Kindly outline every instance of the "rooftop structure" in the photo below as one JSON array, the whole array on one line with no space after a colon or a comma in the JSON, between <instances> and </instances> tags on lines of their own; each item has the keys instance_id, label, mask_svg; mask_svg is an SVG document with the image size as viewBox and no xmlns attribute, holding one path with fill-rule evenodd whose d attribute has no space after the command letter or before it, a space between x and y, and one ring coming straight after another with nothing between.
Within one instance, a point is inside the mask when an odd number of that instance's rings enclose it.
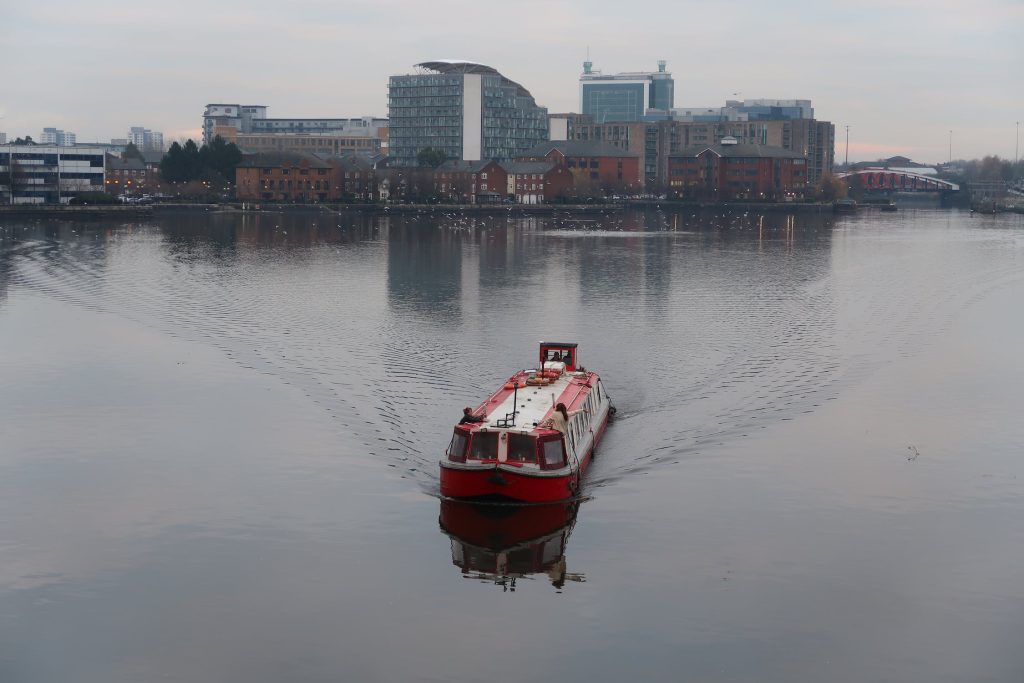
<instances>
[{"instance_id":1,"label":"rooftop structure","mask_svg":"<svg viewBox=\"0 0 1024 683\"><path fill-rule=\"evenodd\" d=\"M811 100L748 99L746 100L727 100L724 107L685 107L672 109L671 116L672 120L707 122L725 121L736 122L745 122L805 119L814 119L814 112Z\"/></svg>"},{"instance_id":2,"label":"rooftop structure","mask_svg":"<svg viewBox=\"0 0 1024 683\"><path fill-rule=\"evenodd\" d=\"M613 74L605 74L593 70L593 64L589 60L584 63L584 70L579 79L580 95L580 112L592 116L596 123L617 122L634 122L643 120L647 116L662 112L663 117L674 105L674 81L670 73L666 71L666 63L662 60L658 62L658 70L654 72L624 72Z\"/></svg>"}]
</instances>

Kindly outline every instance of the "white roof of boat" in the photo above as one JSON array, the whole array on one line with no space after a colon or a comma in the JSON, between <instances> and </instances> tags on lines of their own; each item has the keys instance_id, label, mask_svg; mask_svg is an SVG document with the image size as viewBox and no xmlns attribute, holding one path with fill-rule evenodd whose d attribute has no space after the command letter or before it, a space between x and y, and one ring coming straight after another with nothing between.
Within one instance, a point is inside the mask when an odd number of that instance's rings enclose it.
<instances>
[{"instance_id":1,"label":"white roof of boat","mask_svg":"<svg viewBox=\"0 0 1024 683\"><path fill-rule=\"evenodd\" d=\"M543 386L526 386L509 395L502 401L495 405L489 402L485 405L487 412L487 419L475 426L491 428L499 428L497 422L512 414L514 408L516 412L514 424L508 429L527 431L533 430L546 416L561 398L577 376L573 373L564 373L553 382ZM583 372L580 377L586 376Z\"/></svg>"}]
</instances>

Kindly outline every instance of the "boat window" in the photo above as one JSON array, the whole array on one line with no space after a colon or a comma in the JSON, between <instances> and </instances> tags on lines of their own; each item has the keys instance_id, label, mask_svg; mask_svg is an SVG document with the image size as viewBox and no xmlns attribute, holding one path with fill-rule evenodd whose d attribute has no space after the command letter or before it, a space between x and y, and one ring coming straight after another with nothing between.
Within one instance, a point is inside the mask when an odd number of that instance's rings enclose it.
<instances>
[{"instance_id":1,"label":"boat window","mask_svg":"<svg viewBox=\"0 0 1024 683\"><path fill-rule=\"evenodd\" d=\"M480 460L493 460L497 459L498 451L498 432L476 432L473 436L471 441L469 458Z\"/></svg>"},{"instance_id":2,"label":"boat window","mask_svg":"<svg viewBox=\"0 0 1024 683\"><path fill-rule=\"evenodd\" d=\"M541 549L541 561L543 566L547 566L557 561L562 556L562 535L558 534L545 541Z\"/></svg>"},{"instance_id":3,"label":"boat window","mask_svg":"<svg viewBox=\"0 0 1024 683\"><path fill-rule=\"evenodd\" d=\"M466 453L466 447L469 440L468 435L457 429L456 429L448 449L448 458L454 461L465 461Z\"/></svg>"},{"instance_id":4,"label":"boat window","mask_svg":"<svg viewBox=\"0 0 1024 683\"><path fill-rule=\"evenodd\" d=\"M506 558L507 564L505 570L504 575L515 574L528 574L538 571L534 555L534 549L531 545L508 552Z\"/></svg>"},{"instance_id":5,"label":"boat window","mask_svg":"<svg viewBox=\"0 0 1024 683\"><path fill-rule=\"evenodd\" d=\"M547 468L558 468L564 466L565 460L561 439L555 439L553 440L544 441L542 450L543 466Z\"/></svg>"},{"instance_id":6,"label":"boat window","mask_svg":"<svg viewBox=\"0 0 1024 683\"><path fill-rule=\"evenodd\" d=\"M524 462L537 463L537 450L535 438L527 434L510 433L508 439L507 461L514 462Z\"/></svg>"}]
</instances>

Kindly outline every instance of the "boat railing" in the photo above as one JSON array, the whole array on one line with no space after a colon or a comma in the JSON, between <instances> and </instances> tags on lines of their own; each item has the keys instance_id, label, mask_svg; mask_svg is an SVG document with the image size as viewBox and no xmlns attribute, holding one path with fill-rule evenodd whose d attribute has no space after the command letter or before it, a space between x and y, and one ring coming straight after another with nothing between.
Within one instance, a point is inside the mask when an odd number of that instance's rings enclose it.
<instances>
[{"instance_id":1,"label":"boat railing","mask_svg":"<svg viewBox=\"0 0 1024 683\"><path fill-rule=\"evenodd\" d=\"M499 428L507 428L514 427L517 413L517 403L518 381L514 383L513 390L513 411L505 414L504 418L499 418L494 421L495 426Z\"/></svg>"}]
</instances>

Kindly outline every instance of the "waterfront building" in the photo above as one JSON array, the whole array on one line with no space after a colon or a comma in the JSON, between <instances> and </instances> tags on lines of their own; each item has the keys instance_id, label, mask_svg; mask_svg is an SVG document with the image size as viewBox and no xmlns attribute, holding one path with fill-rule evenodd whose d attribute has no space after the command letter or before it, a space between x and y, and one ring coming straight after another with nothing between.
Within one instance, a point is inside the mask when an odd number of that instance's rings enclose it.
<instances>
[{"instance_id":1,"label":"waterfront building","mask_svg":"<svg viewBox=\"0 0 1024 683\"><path fill-rule=\"evenodd\" d=\"M48 127L43 129L40 139L40 144L48 145L67 146L71 146L76 144L76 133L68 132L52 127Z\"/></svg>"},{"instance_id":2,"label":"waterfront building","mask_svg":"<svg viewBox=\"0 0 1024 683\"><path fill-rule=\"evenodd\" d=\"M528 161L536 161L549 160L567 168L578 181L588 181L609 192L622 192L633 193L643 189L643 180L640 173L639 154L613 145L598 141L549 141L538 145L520 155L517 160Z\"/></svg>"},{"instance_id":3,"label":"waterfront building","mask_svg":"<svg viewBox=\"0 0 1024 683\"><path fill-rule=\"evenodd\" d=\"M113 195L132 194L148 192L156 189L158 182L158 174L152 165L148 164L144 159L132 158L124 159L118 156L107 154L106 159L106 168L105 191Z\"/></svg>"},{"instance_id":4,"label":"waterfront building","mask_svg":"<svg viewBox=\"0 0 1024 683\"><path fill-rule=\"evenodd\" d=\"M674 105L674 81L670 73L666 71L666 61L659 60L657 72L627 72L612 74L604 74L599 71L594 71L592 61L586 60L579 80L580 112L592 116L596 123L621 122L639 122L649 116L666 117Z\"/></svg>"},{"instance_id":5,"label":"waterfront building","mask_svg":"<svg viewBox=\"0 0 1024 683\"><path fill-rule=\"evenodd\" d=\"M325 159L331 167L331 174L336 192L328 192L329 198L350 201L368 202L374 200L377 189L377 176L372 162L362 154L350 154L329 157Z\"/></svg>"},{"instance_id":6,"label":"waterfront building","mask_svg":"<svg viewBox=\"0 0 1024 683\"><path fill-rule=\"evenodd\" d=\"M715 144L696 146L668 156L668 178L669 194L683 199L724 200L744 199L753 200L774 200L802 196L807 187L807 162L802 154L788 149L754 144L740 144L735 138L727 137Z\"/></svg>"},{"instance_id":7,"label":"waterfront building","mask_svg":"<svg viewBox=\"0 0 1024 683\"><path fill-rule=\"evenodd\" d=\"M502 162L501 166L506 171L506 194L517 203L526 204L536 204L549 203L565 195L574 185L574 177L568 169L550 161L522 161Z\"/></svg>"},{"instance_id":8,"label":"waterfront building","mask_svg":"<svg viewBox=\"0 0 1024 683\"><path fill-rule=\"evenodd\" d=\"M341 156L324 156L307 153L289 152L266 152L246 156L236 169L236 197L243 201L269 201L311 203L330 201L373 201L377 191L377 177L372 160L359 154L348 154Z\"/></svg>"},{"instance_id":9,"label":"waterfront building","mask_svg":"<svg viewBox=\"0 0 1024 683\"><path fill-rule=\"evenodd\" d=\"M736 138L738 143L779 147L801 153L808 161L808 184L816 185L824 173L832 171L834 160L834 125L829 122L810 119L792 119L763 121L660 121L629 123L577 123L574 127L574 140L601 141L638 154L643 181L648 191L661 193L667 189L668 173L668 157L694 146L716 144L726 137Z\"/></svg>"},{"instance_id":10,"label":"waterfront building","mask_svg":"<svg viewBox=\"0 0 1024 683\"><path fill-rule=\"evenodd\" d=\"M391 77L389 81L389 152L392 167L413 167L418 164L417 155L426 147L441 151L450 159L467 161L511 159L548 137L547 109L537 105L529 91L488 65L461 61L433 61L418 64L419 73Z\"/></svg>"},{"instance_id":11,"label":"waterfront building","mask_svg":"<svg viewBox=\"0 0 1024 683\"><path fill-rule=\"evenodd\" d=\"M499 203L505 198L507 190L507 171L497 162L493 160L472 161L450 160L441 164L434 172L436 191L444 197L457 203L481 204L486 203Z\"/></svg>"},{"instance_id":12,"label":"waterfront building","mask_svg":"<svg viewBox=\"0 0 1024 683\"><path fill-rule=\"evenodd\" d=\"M236 168L236 196L239 200L248 201L264 200L269 201L306 202L327 201L338 196L333 182L331 165L317 155L288 152L276 152L247 156Z\"/></svg>"},{"instance_id":13,"label":"waterfront building","mask_svg":"<svg viewBox=\"0 0 1024 683\"><path fill-rule=\"evenodd\" d=\"M41 145L5 145L0 148L0 201L11 204L67 203L74 197L83 193L105 191L105 150L81 146Z\"/></svg>"},{"instance_id":14,"label":"waterfront building","mask_svg":"<svg viewBox=\"0 0 1024 683\"><path fill-rule=\"evenodd\" d=\"M131 143L141 151L164 151L163 135L162 132L152 130L142 127L130 127L126 143Z\"/></svg>"}]
</instances>

